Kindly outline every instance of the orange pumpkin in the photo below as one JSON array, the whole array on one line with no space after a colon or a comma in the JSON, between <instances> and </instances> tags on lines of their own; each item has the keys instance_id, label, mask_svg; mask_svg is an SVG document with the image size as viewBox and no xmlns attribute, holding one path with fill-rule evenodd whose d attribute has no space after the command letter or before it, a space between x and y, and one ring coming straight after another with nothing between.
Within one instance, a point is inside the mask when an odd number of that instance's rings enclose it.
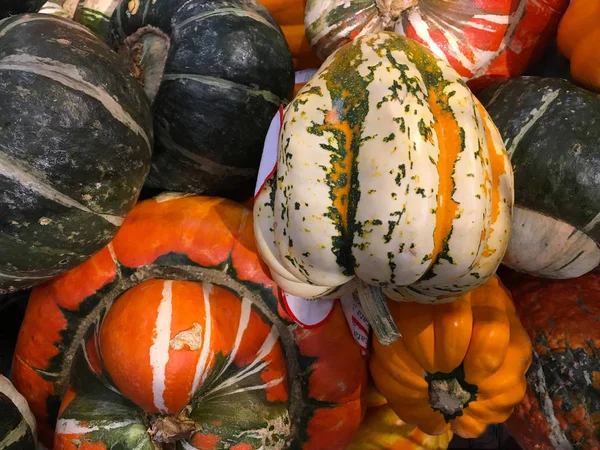
<instances>
[{"instance_id":1,"label":"orange pumpkin","mask_svg":"<svg viewBox=\"0 0 600 450\"><path fill-rule=\"evenodd\" d=\"M318 68L322 62L313 51L305 35L304 14L307 0L259 0L270 12L282 29L291 51L293 57L296 70L311 68Z\"/></svg>"},{"instance_id":2,"label":"orange pumpkin","mask_svg":"<svg viewBox=\"0 0 600 450\"><path fill-rule=\"evenodd\" d=\"M388 306L402 337L389 346L383 346L377 340L373 340L373 353L370 359L370 369L375 385L387 399L399 418L404 422L415 425L428 434L436 435L445 433L450 429L463 438L476 438L484 432L487 424L504 422L523 397L527 386L525 374L531 362L532 352L531 342L517 316L510 295L495 275L483 285L454 302L434 305L388 301Z\"/></svg>"},{"instance_id":3,"label":"orange pumpkin","mask_svg":"<svg viewBox=\"0 0 600 450\"><path fill-rule=\"evenodd\" d=\"M400 420L385 398L374 386L370 385L366 396L367 412L353 442L347 450L446 450L453 435L450 430L443 434L438 436L427 435L414 425L409 425Z\"/></svg>"},{"instance_id":4,"label":"orange pumpkin","mask_svg":"<svg viewBox=\"0 0 600 450\"><path fill-rule=\"evenodd\" d=\"M559 51L570 60L571 75L576 82L587 89L600 93L600 0L573 0L559 24L557 40Z\"/></svg>"},{"instance_id":5,"label":"orange pumpkin","mask_svg":"<svg viewBox=\"0 0 600 450\"><path fill-rule=\"evenodd\" d=\"M317 329L304 329L295 325L278 303L279 292L256 253L251 211L238 204L223 199L193 196L164 195L139 203L128 216L112 243L85 263L33 291L19 335L13 366L13 380L30 404L38 423L42 444L60 450L120 448L147 450L156 448L155 443L166 442L188 449L235 448L249 450L261 448L288 448L311 450L348 447L364 413L363 394L367 384L367 365L353 339L339 304L326 324ZM278 447L268 445L279 441Z\"/></svg>"}]
</instances>

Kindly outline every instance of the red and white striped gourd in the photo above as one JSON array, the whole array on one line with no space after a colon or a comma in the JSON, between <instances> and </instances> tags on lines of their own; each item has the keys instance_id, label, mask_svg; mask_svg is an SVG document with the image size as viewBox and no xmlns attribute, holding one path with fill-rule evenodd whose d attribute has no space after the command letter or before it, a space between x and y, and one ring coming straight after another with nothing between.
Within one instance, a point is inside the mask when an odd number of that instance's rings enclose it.
<instances>
[{"instance_id":1,"label":"red and white striped gourd","mask_svg":"<svg viewBox=\"0 0 600 450\"><path fill-rule=\"evenodd\" d=\"M289 294L307 298L339 295L342 287L351 288L356 279L381 290L393 300L438 303L451 301L484 283L495 271L504 254L509 239L513 198L513 173L502 140L489 115L453 69L416 42L388 31L357 38L333 54L286 108L279 143L278 167L259 192L254 206L255 232L259 251L270 268L274 280ZM380 340L382 330L372 323ZM358 289L376 294L377 289ZM381 294L376 303L384 304Z\"/></svg>"},{"instance_id":2,"label":"red and white striped gourd","mask_svg":"<svg viewBox=\"0 0 600 450\"><path fill-rule=\"evenodd\" d=\"M463 0L459 1L421 0L308 0L305 12L305 23L307 38L319 57L324 59L337 49L351 40L368 33L390 30L415 40L424 45L450 64L469 84L476 91L498 80L520 75L543 51L548 42L555 36L559 21L568 4L568 0Z\"/></svg>"}]
</instances>

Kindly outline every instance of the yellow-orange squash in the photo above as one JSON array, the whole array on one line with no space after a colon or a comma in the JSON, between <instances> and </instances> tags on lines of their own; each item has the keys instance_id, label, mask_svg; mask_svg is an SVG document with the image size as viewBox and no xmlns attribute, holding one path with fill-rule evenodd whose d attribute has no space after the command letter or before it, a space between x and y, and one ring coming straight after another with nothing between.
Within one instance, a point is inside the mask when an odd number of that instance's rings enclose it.
<instances>
[{"instance_id":1,"label":"yellow-orange squash","mask_svg":"<svg viewBox=\"0 0 600 450\"><path fill-rule=\"evenodd\" d=\"M322 62L313 51L305 35L304 14L307 0L259 0L270 12L280 26L291 50L296 70L311 68L318 68Z\"/></svg>"},{"instance_id":2,"label":"yellow-orange squash","mask_svg":"<svg viewBox=\"0 0 600 450\"><path fill-rule=\"evenodd\" d=\"M371 374L377 388L388 400L394 411L402 421L415 425L428 434L436 435L445 433L450 429L463 438L474 438L483 433L487 424L504 422L523 397L527 386L525 374L531 362L532 348L530 339L517 317L511 297L495 275L483 285L460 299L450 303L434 305L388 301L388 306L402 337L391 345L383 346L375 339L370 364Z\"/></svg>"},{"instance_id":3,"label":"yellow-orange squash","mask_svg":"<svg viewBox=\"0 0 600 450\"><path fill-rule=\"evenodd\" d=\"M600 54L599 50L600 42L600 0L573 0L559 24L557 42L560 52L570 60L571 75L576 82L586 88L596 92L600 92Z\"/></svg>"},{"instance_id":4,"label":"yellow-orange squash","mask_svg":"<svg viewBox=\"0 0 600 450\"><path fill-rule=\"evenodd\" d=\"M370 385L368 389L366 398L367 410L366 415L353 441L348 450L446 450L453 435L450 430L441 435L435 436L427 435L414 425L409 425L400 420L385 398L374 386Z\"/></svg>"}]
</instances>

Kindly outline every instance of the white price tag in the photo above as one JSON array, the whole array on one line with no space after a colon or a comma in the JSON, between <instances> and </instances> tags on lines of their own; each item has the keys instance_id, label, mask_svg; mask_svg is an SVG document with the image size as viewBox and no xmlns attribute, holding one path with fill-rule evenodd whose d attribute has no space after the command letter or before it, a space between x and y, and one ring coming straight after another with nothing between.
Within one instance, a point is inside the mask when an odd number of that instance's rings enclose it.
<instances>
[{"instance_id":1,"label":"white price tag","mask_svg":"<svg viewBox=\"0 0 600 450\"><path fill-rule=\"evenodd\" d=\"M367 320L361 305L358 295L356 291L351 294L343 296L340 299L344 312L347 321L355 341L360 346L364 356L368 351L368 347L369 331L370 327Z\"/></svg>"}]
</instances>

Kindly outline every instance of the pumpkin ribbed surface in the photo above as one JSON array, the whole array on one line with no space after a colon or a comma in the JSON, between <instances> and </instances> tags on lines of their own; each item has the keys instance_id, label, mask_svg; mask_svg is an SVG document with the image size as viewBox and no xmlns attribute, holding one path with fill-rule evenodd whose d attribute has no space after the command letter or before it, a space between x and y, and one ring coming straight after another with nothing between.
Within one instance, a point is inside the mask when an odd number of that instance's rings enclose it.
<instances>
[{"instance_id":1,"label":"pumpkin ribbed surface","mask_svg":"<svg viewBox=\"0 0 600 450\"><path fill-rule=\"evenodd\" d=\"M24 398L14 387L8 379L0 374L0 449L5 450L35 450L36 446L36 429L35 420Z\"/></svg>"},{"instance_id":2,"label":"pumpkin ribbed surface","mask_svg":"<svg viewBox=\"0 0 600 450\"><path fill-rule=\"evenodd\" d=\"M272 118L281 104L286 104L291 98L294 82L293 60L282 31L268 11L254 0L212 0L208 1L168 0L137 0L120 3L113 14L108 42L132 63L132 69L143 84L148 96L153 99L156 142L156 151L147 185L154 188L223 196L244 200L252 195L265 136Z\"/></svg>"},{"instance_id":3,"label":"pumpkin ribbed surface","mask_svg":"<svg viewBox=\"0 0 600 450\"><path fill-rule=\"evenodd\" d=\"M356 277L371 285L382 287L387 295L395 299L412 299L424 302L449 301L484 283L495 271L508 243L512 205L512 170L499 133L486 112L454 71L418 43L392 33L380 33L358 38L331 56L286 109L280 139L277 172L266 182L255 203L255 231L260 252L271 269L274 278L286 292L306 298L322 296L348 284Z\"/></svg>"},{"instance_id":4,"label":"pumpkin ribbed surface","mask_svg":"<svg viewBox=\"0 0 600 450\"><path fill-rule=\"evenodd\" d=\"M72 450L73 442L149 450L155 445L178 441L184 449L267 448L343 448L349 444L365 410L361 398L367 382L366 363L353 339L339 305L323 328L312 330L298 328L279 306L277 287L267 276L254 247L251 211L235 203L215 198L166 195L137 204L110 245L78 268L33 291L17 344L13 370L15 383L25 393L38 420L42 442L50 446L56 423L55 449Z\"/></svg>"},{"instance_id":5,"label":"pumpkin ribbed surface","mask_svg":"<svg viewBox=\"0 0 600 450\"><path fill-rule=\"evenodd\" d=\"M143 91L114 53L86 28L69 20L43 14L12 16L0 23L0 96L2 129L0 136L0 293L32 286L74 267L105 246L116 233L126 214L135 204L150 167L153 140L151 112Z\"/></svg>"},{"instance_id":6,"label":"pumpkin ribbed surface","mask_svg":"<svg viewBox=\"0 0 600 450\"><path fill-rule=\"evenodd\" d=\"M453 302L440 305L428 305L404 302L389 302L390 311L402 337L387 347L373 340L373 353L369 360L370 372L376 387L385 397L400 419L416 426L425 433L439 435L451 430L463 438L476 438L484 432L488 424L504 422L524 396L527 385L525 374L531 362L531 342L516 313L510 295L495 275L482 286Z\"/></svg>"},{"instance_id":7,"label":"pumpkin ribbed surface","mask_svg":"<svg viewBox=\"0 0 600 450\"><path fill-rule=\"evenodd\" d=\"M515 209L511 236L503 263L514 269L547 278L570 278L582 275L596 267L600 262L600 154L600 96L560 79L529 77L520 77L497 84L482 92L479 96L501 133L514 169L515 185Z\"/></svg>"},{"instance_id":8,"label":"pumpkin ribbed surface","mask_svg":"<svg viewBox=\"0 0 600 450\"><path fill-rule=\"evenodd\" d=\"M600 330L598 323L600 312L600 272L593 272L577 278L566 280L543 280L505 269L499 274L510 288L523 324L533 342L534 355L532 365L527 374L528 388L524 399L507 422L508 429L523 449L540 450L564 449L569 450L592 450L600 447L600 438L598 434L600 427Z\"/></svg>"},{"instance_id":9,"label":"pumpkin ribbed surface","mask_svg":"<svg viewBox=\"0 0 600 450\"><path fill-rule=\"evenodd\" d=\"M434 436L425 434L415 426L407 424L400 420L387 401L376 389L373 385L369 385L367 396L367 409L365 417L353 441L348 450L446 450L454 434L449 430L442 435Z\"/></svg>"}]
</instances>

